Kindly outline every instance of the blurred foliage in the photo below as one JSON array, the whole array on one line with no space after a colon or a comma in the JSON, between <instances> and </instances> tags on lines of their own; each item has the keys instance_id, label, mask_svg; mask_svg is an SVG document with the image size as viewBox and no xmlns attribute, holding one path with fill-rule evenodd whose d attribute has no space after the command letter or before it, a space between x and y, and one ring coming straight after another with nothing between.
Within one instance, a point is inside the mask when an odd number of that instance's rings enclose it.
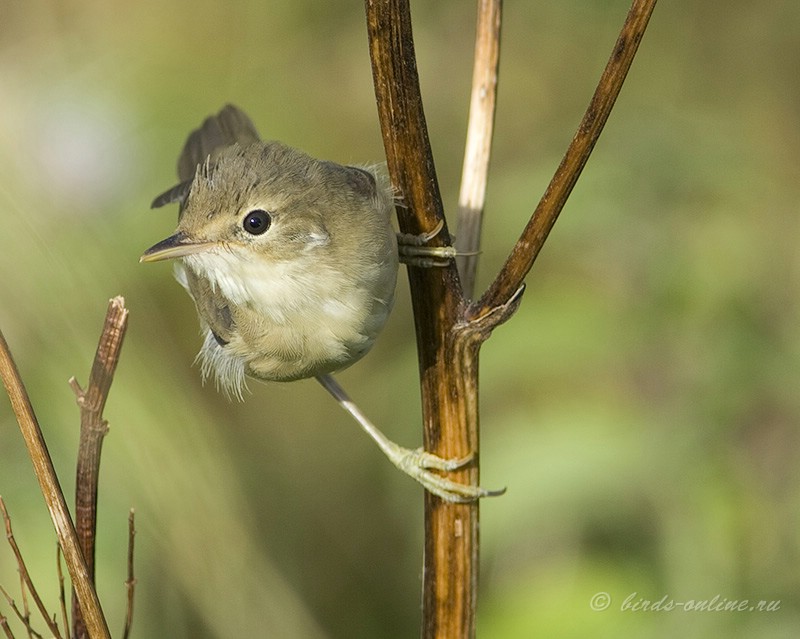
<instances>
[{"instance_id":1,"label":"blurred foliage","mask_svg":"<svg viewBox=\"0 0 800 639\"><path fill-rule=\"evenodd\" d=\"M724 6L677 0L660 4L607 129L535 268L520 312L484 346L482 360L483 484L509 487L507 495L482 505L481 637L786 637L798 627L800 468L798 180L800 5L787 0L764 4L734 0ZM173 211L148 211L150 198L174 182L174 161L189 130L229 100L247 109L263 133L337 162L368 162L383 158L374 103L361 2L286 0L268 2L41 0L0 3L0 323L17 359L67 491L72 491L78 414L67 378L86 380L108 298L122 293L131 312L129 332L106 412L111 425L102 468L98 560L99 589L113 630L123 627L127 508L138 511L135 637L409 637L418 633L421 554L421 490L392 467L314 382L252 386L245 403L231 403L201 382L192 360L200 344L194 309L166 266L139 266L138 255L174 229ZM498 115L479 287L490 282L561 157L614 42L627 1L507 2ZM415 32L430 131L448 211L455 205L471 72L473 2L414 2ZM372 354L340 378L364 409L396 440L413 446L420 438L416 361L407 287L402 277L397 309ZM55 539L11 411L0 401L0 487L35 579L55 608ZM620 609L630 594L648 600L781 600L778 612L645 612ZM13 591L17 581L13 557L0 547L0 582ZM612 605L602 613L589 608L594 593L609 592Z\"/></svg>"}]
</instances>

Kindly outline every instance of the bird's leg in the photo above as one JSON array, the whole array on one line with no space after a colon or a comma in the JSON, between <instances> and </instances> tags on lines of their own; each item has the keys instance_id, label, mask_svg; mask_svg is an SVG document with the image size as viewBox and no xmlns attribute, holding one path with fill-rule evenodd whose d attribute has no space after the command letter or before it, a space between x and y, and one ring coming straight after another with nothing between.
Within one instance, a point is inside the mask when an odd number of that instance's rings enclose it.
<instances>
[{"instance_id":1,"label":"bird's leg","mask_svg":"<svg viewBox=\"0 0 800 639\"><path fill-rule=\"evenodd\" d=\"M424 488L448 502L461 503L469 503L482 497L502 495L506 488L499 490L487 490L480 487L457 483L431 471L452 471L463 467L472 461L472 455L457 459L445 459L427 452L420 448L415 450L405 448L391 441L372 423L349 397L341 386L328 374L316 377L319 382L358 423L397 468L422 484Z\"/></svg>"}]
</instances>

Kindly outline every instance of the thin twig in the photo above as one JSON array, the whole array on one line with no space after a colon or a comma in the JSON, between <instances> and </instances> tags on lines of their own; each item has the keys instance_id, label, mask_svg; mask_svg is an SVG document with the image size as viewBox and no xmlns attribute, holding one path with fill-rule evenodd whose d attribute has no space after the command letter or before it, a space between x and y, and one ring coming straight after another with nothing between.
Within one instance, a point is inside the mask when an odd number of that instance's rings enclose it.
<instances>
[{"instance_id":1,"label":"thin twig","mask_svg":"<svg viewBox=\"0 0 800 639\"><path fill-rule=\"evenodd\" d=\"M474 290L484 208L496 105L502 12L502 0L478 0L478 12L469 116L458 206L456 249L458 253L456 260L465 297L471 298Z\"/></svg>"},{"instance_id":2,"label":"thin twig","mask_svg":"<svg viewBox=\"0 0 800 639\"><path fill-rule=\"evenodd\" d=\"M15 639L15 638L8 624L7 619L1 612L0 615L0 628L2 628L7 639Z\"/></svg>"},{"instance_id":3,"label":"thin twig","mask_svg":"<svg viewBox=\"0 0 800 639\"><path fill-rule=\"evenodd\" d=\"M510 298L519 288L534 262L587 161L615 103L651 16L657 0L634 0L609 60L576 133L551 181L529 221L497 277L483 296L468 309L468 318L476 318L484 315Z\"/></svg>"},{"instance_id":4,"label":"thin twig","mask_svg":"<svg viewBox=\"0 0 800 639\"><path fill-rule=\"evenodd\" d=\"M25 617L29 619L29 613L26 598L24 594L26 590L29 592L37 608L44 619L50 630L57 639L61 637L57 624L50 619L49 614L40 596L33 583L25 563L24 559L13 534L10 518L3 500L0 496L0 510L4 523L7 540L16 559L21 582L21 590L24 602Z\"/></svg>"},{"instance_id":5,"label":"thin twig","mask_svg":"<svg viewBox=\"0 0 800 639\"><path fill-rule=\"evenodd\" d=\"M21 612L13 599L5 589L4 587L0 585L0 591L6 600L9 606L25 628L29 637L38 639L42 639L42 636L31 627L29 616L24 614Z\"/></svg>"},{"instance_id":6,"label":"thin twig","mask_svg":"<svg viewBox=\"0 0 800 639\"><path fill-rule=\"evenodd\" d=\"M66 608L65 585L65 581L62 566L62 555L60 546L56 544L57 554L57 564L56 562L57 570L57 574L59 585L59 604L63 625L67 632L70 627Z\"/></svg>"},{"instance_id":7,"label":"thin twig","mask_svg":"<svg viewBox=\"0 0 800 639\"><path fill-rule=\"evenodd\" d=\"M128 311L121 296L110 300L86 391L82 389L74 377L69 380L80 408L80 431L77 464L75 525L90 577L94 583L94 570L99 472L103 438L108 431L108 426L102 415L113 380L127 326ZM73 595L73 636L79 638L85 634L85 628L77 600Z\"/></svg>"},{"instance_id":8,"label":"thin twig","mask_svg":"<svg viewBox=\"0 0 800 639\"><path fill-rule=\"evenodd\" d=\"M42 636L31 627L31 622L30 615L24 613L18 608L16 602L11 597L3 586L0 586L0 591L14 614L15 614L24 627L30 639L36 638L37 639L42 639Z\"/></svg>"},{"instance_id":9,"label":"thin twig","mask_svg":"<svg viewBox=\"0 0 800 639\"><path fill-rule=\"evenodd\" d=\"M25 584L25 578L24 574L28 571L24 571L18 567L18 574L19 578L20 594L22 602L22 613L25 623L25 625L29 639L32 639L33 631L31 625L31 618L30 609L27 596L27 590ZM17 557L17 561L19 562L19 557Z\"/></svg>"},{"instance_id":10,"label":"thin twig","mask_svg":"<svg viewBox=\"0 0 800 639\"><path fill-rule=\"evenodd\" d=\"M73 584L77 591L91 639L110 639L110 634L97 595L90 578L58 479L42 433L29 398L5 339L0 330L0 373L25 442L63 552Z\"/></svg>"},{"instance_id":11,"label":"thin twig","mask_svg":"<svg viewBox=\"0 0 800 639\"><path fill-rule=\"evenodd\" d=\"M128 639L131 629L133 621L134 601L135 586L136 582L134 574L134 549L135 527L135 516L134 511L132 508L129 513L128 524L128 532L127 577L125 584L127 596L126 614L123 635L123 639Z\"/></svg>"}]
</instances>

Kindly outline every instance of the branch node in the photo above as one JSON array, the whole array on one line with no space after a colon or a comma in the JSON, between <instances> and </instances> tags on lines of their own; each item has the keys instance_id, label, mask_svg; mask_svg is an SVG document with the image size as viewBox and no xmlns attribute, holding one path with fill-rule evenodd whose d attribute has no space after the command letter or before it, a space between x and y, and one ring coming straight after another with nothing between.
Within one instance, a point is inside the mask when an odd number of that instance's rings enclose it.
<instances>
[{"instance_id":1,"label":"branch node","mask_svg":"<svg viewBox=\"0 0 800 639\"><path fill-rule=\"evenodd\" d=\"M85 392L80 385L77 380L74 376L69 378L68 383L71 388L76 396L76 400L79 406L83 406L85 399Z\"/></svg>"},{"instance_id":2,"label":"branch node","mask_svg":"<svg viewBox=\"0 0 800 639\"><path fill-rule=\"evenodd\" d=\"M523 282L505 302L493 306L487 309L481 307L480 303L475 303L468 308L466 314L466 321L461 323L458 328L482 335L484 340L489 337L494 328L507 321L519 308L526 286Z\"/></svg>"}]
</instances>

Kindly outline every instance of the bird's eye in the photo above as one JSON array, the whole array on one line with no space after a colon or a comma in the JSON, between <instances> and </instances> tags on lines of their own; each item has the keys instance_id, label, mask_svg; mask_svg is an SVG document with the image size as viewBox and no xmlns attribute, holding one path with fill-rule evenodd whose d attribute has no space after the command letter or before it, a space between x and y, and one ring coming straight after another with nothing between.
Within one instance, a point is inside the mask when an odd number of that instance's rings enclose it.
<instances>
[{"instance_id":1,"label":"bird's eye","mask_svg":"<svg viewBox=\"0 0 800 639\"><path fill-rule=\"evenodd\" d=\"M261 209L257 209L248 212L243 221L243 227L246 232L253 235L260 235L264 233L269 229L272 220L269 212Z\"/></svg>"}]
</instances>

